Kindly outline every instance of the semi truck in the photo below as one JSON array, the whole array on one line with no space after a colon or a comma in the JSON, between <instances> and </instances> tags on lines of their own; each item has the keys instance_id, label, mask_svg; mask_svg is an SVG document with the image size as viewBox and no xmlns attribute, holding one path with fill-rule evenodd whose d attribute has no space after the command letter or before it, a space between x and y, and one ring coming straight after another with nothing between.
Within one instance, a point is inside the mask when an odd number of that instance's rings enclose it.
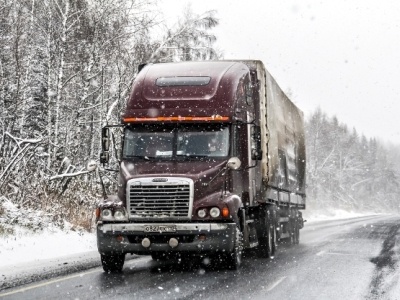
<instances>
[{"instance_id":1,"label":"semi truck","mask_svg":"<svg viewBox=\"0 0 400 300\"><path fill-rule=\"evenodd\" d=\"M156 260L178 258L182 260L189 259L193 256L206 257L223 263L231 269L237 269L241 266L243 250L253 249L262 257L274 257L278 242L299 243L300 231L304 223L301 211L306 208L305 179L306 164L303 113L292 103L259 60L235 60L148 64L142 68L135 79L124 111L121 116L121 152L119 158L118 194L108 196L98 204L96 211L97 243L104 272L122 272L126 253L149 255ZM113 125L102 127L102 150L99 158L103 165L110 162L110 138Z\"/></svg>"}]
</instances>

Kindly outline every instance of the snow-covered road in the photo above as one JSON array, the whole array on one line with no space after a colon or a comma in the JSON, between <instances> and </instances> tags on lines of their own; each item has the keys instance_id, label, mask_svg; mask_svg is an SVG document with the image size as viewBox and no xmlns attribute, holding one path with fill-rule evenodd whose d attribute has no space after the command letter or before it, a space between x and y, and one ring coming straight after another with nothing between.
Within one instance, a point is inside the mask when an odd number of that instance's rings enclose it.
<instances>
[{"instance_id":1,"label":"snow-covered road","mask_svg":"<svg viewBox=\"0 0 400 300\"><path fill-rule=\"evenodd\" d=\"M174 262L162 263L153 261L147 256L127 261L122 274L104 274L100 266L89 270L55 278L51 280L2 291L0 295L8 299L37 299L62 297L73 299L113 298L118 299L191 299L195 297L205 299L241 299L245 298L260 299L267 297L272 299L377 299L384 296L391 297L400 292L400 287L396 280L399 276L397 257L399 253L397 236L400 226L400 217L386 216L371 216L340 220L308 222L302 233L300 245L296 246L281 245L274 259L261 259L248 254L244 261L242 269L236 272L220 268L211 268L196 264L180 266Z\"/></svg>"}]
</instances>

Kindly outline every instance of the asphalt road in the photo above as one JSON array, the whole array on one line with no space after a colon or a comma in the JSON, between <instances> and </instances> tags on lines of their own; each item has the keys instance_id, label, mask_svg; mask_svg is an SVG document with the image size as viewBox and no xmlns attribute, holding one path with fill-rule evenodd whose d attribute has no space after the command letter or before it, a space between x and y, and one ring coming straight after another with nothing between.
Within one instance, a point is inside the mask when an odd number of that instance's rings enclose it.
<instances>
[{"instance_id":1,"label":"asphalt road","mask_svg":"<svg viewBox=\"0 0 400 300\"><path fill-rule=\"evenodd\" d=\"M0 293L0 299L220 299L375 299L400 299L400 267L399 263L400 253L400 216L374 216L351 219L308 223L301 231L300 245L279 245L277 255L272 259L262 259L251 253L247 254L239 271L228 270L222 266L205 266L201 262L193 261L183 266L174 262L163 263L152 261L150 257L145 256L127 261L122 274L106 274L98 267L75 273L5 290Z\"/></svg>"}]
</instances>

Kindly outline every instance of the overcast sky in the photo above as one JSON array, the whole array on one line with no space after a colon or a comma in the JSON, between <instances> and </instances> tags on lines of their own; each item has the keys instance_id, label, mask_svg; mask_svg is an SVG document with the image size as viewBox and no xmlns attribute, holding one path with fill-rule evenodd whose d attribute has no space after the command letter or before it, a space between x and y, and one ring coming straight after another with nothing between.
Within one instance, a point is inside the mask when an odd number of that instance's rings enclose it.
<instances>
[{"instance_id":1,"label":"overcast sky","mask_svg":"<svg viewBox=\"0 0 400 300\"><path fill-rule=\"evenodd\" d=\"M195 13L201 13L207 10L217 10L217 16L220 20L220 25L214 30L218 40L216 46L223 51L226 59L261 59L284 91L290 91L292 100L305 112L306 116L319 107L330 116L336 115L340 121L369 137L378 137L384 141L390 141L400 144L400 1L345 0L325 1L304 0L300 1L268 0L253 1L215 0L161 0L160 6L169 22L175 21L182 13L183 7L190 2Z\"/></svg>"}]
</instances>

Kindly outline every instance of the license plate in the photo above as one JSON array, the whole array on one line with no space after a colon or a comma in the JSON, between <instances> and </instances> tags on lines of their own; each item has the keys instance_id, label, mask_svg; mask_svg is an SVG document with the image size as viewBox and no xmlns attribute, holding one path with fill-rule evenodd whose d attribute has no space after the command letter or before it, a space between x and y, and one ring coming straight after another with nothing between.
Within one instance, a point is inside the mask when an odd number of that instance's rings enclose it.
<instances>
[{"instance_id":1,"label":"license plate","mask_svg":"<svg viewBox=\"0 0 400 300\"><path fill-rule=\"evenodd\" d=\"M146 225L144 228L144 232L158 233L169 232L176 232L176 226L174 225Z\"/></svg>"}]
</instances>

